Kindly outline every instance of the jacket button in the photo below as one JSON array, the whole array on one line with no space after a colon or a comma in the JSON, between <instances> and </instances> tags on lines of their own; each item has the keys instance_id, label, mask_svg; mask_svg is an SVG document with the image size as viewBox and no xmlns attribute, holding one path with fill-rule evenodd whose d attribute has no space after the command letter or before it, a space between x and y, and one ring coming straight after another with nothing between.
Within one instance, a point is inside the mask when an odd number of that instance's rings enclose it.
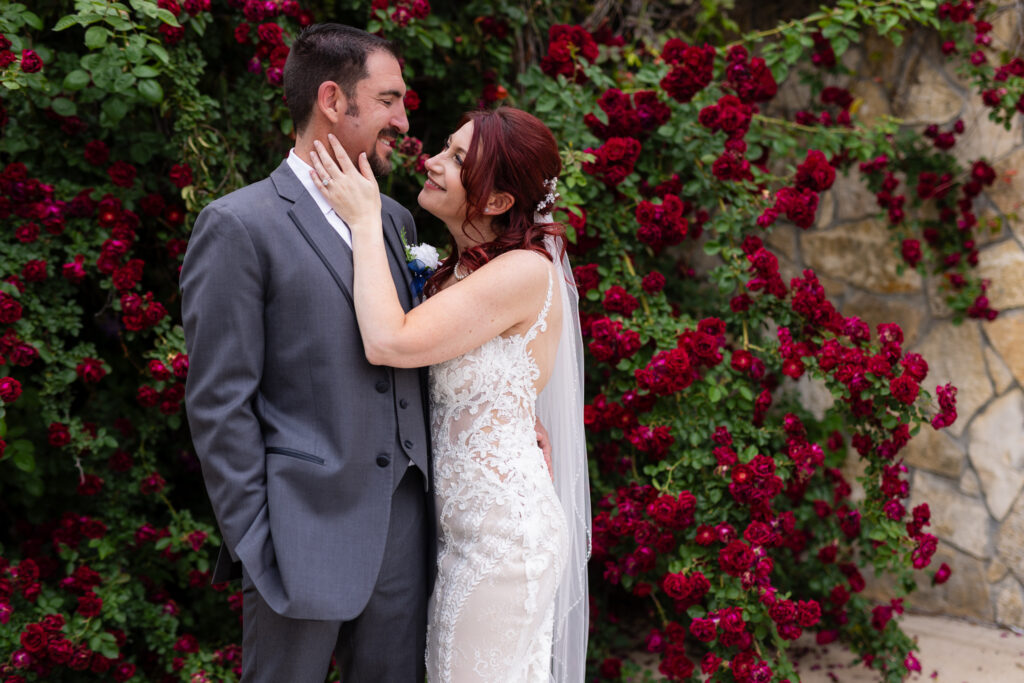
<instances>
[{"instance_id":1,"label":"jacket button","mask_svg":"<svg viewBox=\"0 0 1024 683\"><path fill-rule=\"evenodd\" d=\"M406 399L402 398L401 400L400 398L399 404L400 408L404 409L408 407L409 403Z\"/></svg>"},{"instance_id":2,"label":"jacket button","mask_svg":"<svg viewBox=\"0 0 1024 683\"><path fill-rule=\"evenodd\" d=\"M384 468L388 466L390 462L390 457L386 454L381 453L376 458L376 463L379 467Z\"/></svg>"},{"instance_id":3,"label":"jacket button","mask_svg":"<svg viewBox=\"0 0 1024 683\"><path fill-rule=\"evenodd\" d=\"M411 449L413 446L413 442L410 440L406 440L402 443L406 449Z\"/></svg>"},{"instance_id":4,"label":"jacket button","mask_svg":"<svg viewBox=\"0 0 1024 683\"><path fill-rule=\"evenodd\" d=\"M375 386L376 390L380 393L384 393L388 391L390 387L390 383L386 379L382 379L377 382Z\"/></svg>"}]
</instances>

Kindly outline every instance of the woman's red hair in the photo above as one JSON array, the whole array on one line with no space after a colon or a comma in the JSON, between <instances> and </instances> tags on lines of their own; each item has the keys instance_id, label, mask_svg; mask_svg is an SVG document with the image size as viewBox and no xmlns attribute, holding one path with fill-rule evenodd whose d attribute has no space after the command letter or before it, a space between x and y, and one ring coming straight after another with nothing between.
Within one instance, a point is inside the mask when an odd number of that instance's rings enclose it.
<instances>
[{"instance_id":1,"label":"woman's red hair","mask_svg":"<svg viewBox=\"0 0 1024 683\"><path fill-rule=\"evenodd\" d=\"M427 296L435 294L453 271L456 264L462 262L462 272L471 272L502 253L515 249L527 249L550 257L543 244L547 235L564 236L564 227L558 223L536 223L534 217L538 204L544 200L549 191L544 181L560 176L561 164L557 143L551 131L536 117L524 111L509 107L500 108L473 112L464 115L458 127L473 121L473 133L461 172L461 180L465 188L468 206L464 229L473 229L475 220L481 216L488 199L493 192L505 192L513 197L514 203L510 209L492 219L491 226L496 236L493 241L474 246L458 256L453 238L451 242L452 254L437 270L424 287ZM546 211L553 209L553 202L545 206Z\"/></svg>"}]
</instances>

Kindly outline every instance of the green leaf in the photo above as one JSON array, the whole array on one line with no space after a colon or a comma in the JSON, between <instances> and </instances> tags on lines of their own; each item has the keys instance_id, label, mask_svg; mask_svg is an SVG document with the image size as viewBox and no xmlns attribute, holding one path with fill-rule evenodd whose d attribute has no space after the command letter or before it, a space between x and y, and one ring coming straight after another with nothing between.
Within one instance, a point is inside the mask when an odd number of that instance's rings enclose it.
<instances>
[{"instance_id":1,"label":"green leaf","mask_svg":"<svg viewBox=\"0 0 1024 683\"><path fill-rule=\"evenodd\" d=\"M122 98L116 97L105 100L101 108L102 114L106 121L102 125L115 124L124 118L128 111L128 105Z\"/></svg>"},{"instance_id":2,"label":"green leaf","mask_svg":"<svg viewBox=\"0 0 1024 683\"><path fill-rule=\"evenodd\" d=\"M64 97L56 97L51 102L51 107L58 115L66 117L75 115L77 111L75 103L69 99Z\"/></svg>"},{"instance_id":3,"label":"green leaf","mask_svg":"<svg viewBox=\"0 0 1024 683\"><path fill-rule=\"evenodd\" d=\"M160 8L156 11L155 15L160 21L174 27L179 27L180 25L175 15L168 10Z\"/></svg>"},{"instance_id":4,"label":"green leaf","mask_svg":"<svg viewBox=\"0 0 1024 683\"><path fill-rule=\"evenodd\" d=\"M131 72L138 78L153 78L160 75L160 71L151 66L143 64L141 64L134 67Z\"/></svg>"},{"instance_id":5,"label":"green leaf","mask_svg":"<svg viewBox=\"0 0 1024 683\"><path fill-rule=\"evenodd\" d=\"M114 91L118 93L124 93L132 87L136 82L136 77L129 72L122 72L114 79L113 86Z\"/></svg>"},{"instance_id":6,"label":"green leaf","mask_svg":"<svg viewBox=\"0 0 1024 683\"><path fill-rule=\"evenodd\" d=\"M141 96L147 101L153 104L159 103L164 99L164 94L159 82L154 79L145 79L138 81L137 88Z\"/></svg>"},{"instance_id":7,"label":"green leaf","mask_svg":"<svg viewBox=\"0 0 1024 683\"><path fill-rule=\"evenodd\" d=\"M164 537L158 540L157 540L154 546L156 550L163 550L171 544L172 540L170 537Z\"/></svg>"},{"instance_id":8,"label":"green leaf","mask_svg":"<svg viewBox=\"0 0 1024 683\"><path fill-rule=\"evenodd\" d=\"M169 56L166 50L163 46L156 43L151 43L147 46L150 51L153 54L161 61L165 64L169 64L170 62Z\"/></svg>"},{"instance_id":9,"label":"green leaf","mask_svg":"<svg viewBox=\"0 0 1024 683\"><path fill-rule=\"evenodd\" d=\"M81 90L88 86L91 80L90 76L86 71L79 69L75 69L67 74L64 79L63 84L64 90L75 91Z\"/></svg>"},{"instance_id":10,"label":"green leaf","mask_svg":"<svg viewBox=\"0 0 1024 683\"><path fill-rule=\"evenodd\" d=\"M55 31L62 31L78 23L78 19L77 15L65 15L57 21L52 30Z\"/></svg>"},{"instance_id":11,"label":"green leaf","mask_svg":"<svg viewBox=\"0 0 1024 683\"><path fill-rule=\"evenodd\" d=\"M24 22L36 30L43 30L43 23L37 15L29 11L24 11L21 16Z\"/></svg>"},{"instance_id":12,"label":"green leaf","mask_svg":"<svg viewBox=\"0 0 1024 683\"><path fill-rule=\"evenodd\" d=\"M28 450L18 450L11 458L12 461L17 468L25 472L34 472L36 464L33 453Z\"/></svg>"},{"instance_id":13,"label":"green leaf","mask_svg":"<svg viewBox=\"0 0 1024 683\"><path fill-rule=\"evenodd\" d=\"M91 49L99 49L105 46L111 34L107 28L99 26L92 26L85 31L85 46Z\"/></svg>"}]
</instances>

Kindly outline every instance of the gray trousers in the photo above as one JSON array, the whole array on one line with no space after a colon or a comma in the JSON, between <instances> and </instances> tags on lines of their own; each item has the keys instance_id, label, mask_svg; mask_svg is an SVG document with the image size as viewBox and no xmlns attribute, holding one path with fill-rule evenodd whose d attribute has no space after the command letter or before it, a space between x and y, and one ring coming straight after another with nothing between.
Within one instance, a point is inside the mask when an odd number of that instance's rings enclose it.
<instances>
[{"instance_id":1,"label":"gray trousers","mask_svg":"<svg viewBox=\"0 0 1024 683\"><path fill-rule=\"evenodd\" d=\"M243 608L242 683L325 683L333 651L341 670L343 683L422 683L425 676L425 643L428 563L436 560L427 556L427 511L423 478L417 467L408 467L394 492L388 536L384 557L374 590L364 611L353 620L344 622L291 619L278 615L262 600L247 574L243 572Z\"/></svg>"}]
</instances>

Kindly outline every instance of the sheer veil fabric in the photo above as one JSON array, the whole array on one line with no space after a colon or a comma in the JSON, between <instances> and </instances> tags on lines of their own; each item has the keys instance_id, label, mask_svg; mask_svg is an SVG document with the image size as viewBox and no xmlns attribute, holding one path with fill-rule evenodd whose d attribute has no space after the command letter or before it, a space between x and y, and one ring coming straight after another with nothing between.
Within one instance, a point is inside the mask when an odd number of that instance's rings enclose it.
<instances>
[{"instance_id":1,"label":"sheer veil fabric","mask_svg":"<svg viewBox=\"0 0 1024 683\"><path fill-rule=\"evenodd\" d=\"M591 547L591 513L586 445L583 418L583 347L578 311L578 294L567 256L561 253L561 240L550 236L545 239L545 245L557 267L563 314L559 345L552 375L537 401L537 415L550 437L555 490L566 516L569 535L569 550L567 562L555 599L551 678L554 683L583 683L585 674L589 613L587 568ZM550 213L535 216L536 222L553 222Z\"/></svg>"}]
</instances>

